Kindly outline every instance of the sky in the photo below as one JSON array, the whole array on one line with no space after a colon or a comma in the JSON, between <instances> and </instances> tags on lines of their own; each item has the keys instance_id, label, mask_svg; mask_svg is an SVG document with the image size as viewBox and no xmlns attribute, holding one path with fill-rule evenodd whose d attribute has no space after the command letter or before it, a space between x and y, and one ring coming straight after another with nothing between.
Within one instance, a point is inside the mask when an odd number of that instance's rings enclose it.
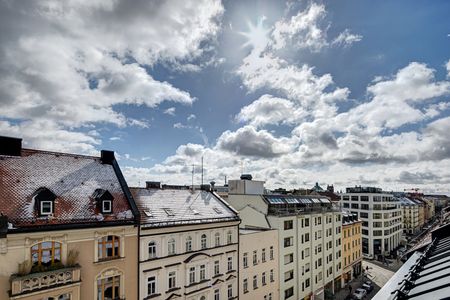
<instances>
[{"instance_id":1,"label":"sky","mask_svg":"<svg viewBox=\"0 0 450 300\"><path fill-rule=\"evenodd\" d=\"M100 149L114 150L123 172L130 186L143 186L148 179L170 184L191 184L194 169L194 184L200 184L202 157L204 183L214 180L221 186L226 179L237 179L241 173L251 173L254 179L265 181L268 188L310 188L317 182L323 186L333 184L338 191L350 186L361 185L399 191L417 188L426 193L450 193L450 2L345 0L341 1L213 1L209 0L159 1L77 1L22 1L0 0L0 135L22 137L24 147L99 156Z\"/></svg>"}]
</instances>

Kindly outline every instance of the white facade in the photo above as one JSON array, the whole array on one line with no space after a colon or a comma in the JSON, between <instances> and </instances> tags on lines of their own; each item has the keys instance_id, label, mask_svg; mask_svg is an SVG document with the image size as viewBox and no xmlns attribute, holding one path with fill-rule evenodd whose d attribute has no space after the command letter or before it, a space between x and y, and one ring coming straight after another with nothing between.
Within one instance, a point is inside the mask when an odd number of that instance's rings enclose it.
<instances>
[{"instance_id":1,"label":"white facade","mask_svg":"<svg viewBox=\"0 0 450 300\"><path fill-rule=\"evenodd\" d=\"M400 244L402 231L402 209L399 200L394 198L392 194L384 193L380 191L373 193L350 192L353 190L349 188L346 193L340 195L343 210L356 214L358 218L362 220L362 248L364 256L371 259L376 259L382 256L386 256Z\"/></svg>"}]
</instances>

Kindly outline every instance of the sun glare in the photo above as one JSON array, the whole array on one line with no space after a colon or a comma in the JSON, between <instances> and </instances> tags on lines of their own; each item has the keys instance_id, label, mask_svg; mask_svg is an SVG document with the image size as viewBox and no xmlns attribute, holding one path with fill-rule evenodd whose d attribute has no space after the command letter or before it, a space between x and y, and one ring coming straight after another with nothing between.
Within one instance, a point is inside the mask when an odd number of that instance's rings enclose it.
<instances>
[{"instance_id":1,"label":"sun glare","mask_svg":"<svg viewBox=\"0 0 450 300\"><path fill-rule=\"evenodd\" d=\"M263 24L266 18L267 17L263 16L259 20L255 27L254 23L248 22L248 31L246 32L238 32L242 35L247 38L247 41L241 46L243 47L247 47L249 46L256 49L262 49L266 47L269 40L268 35L268 34L270 30L265 28L264 29L264 24Z\"/></svg>"}]
</instances>

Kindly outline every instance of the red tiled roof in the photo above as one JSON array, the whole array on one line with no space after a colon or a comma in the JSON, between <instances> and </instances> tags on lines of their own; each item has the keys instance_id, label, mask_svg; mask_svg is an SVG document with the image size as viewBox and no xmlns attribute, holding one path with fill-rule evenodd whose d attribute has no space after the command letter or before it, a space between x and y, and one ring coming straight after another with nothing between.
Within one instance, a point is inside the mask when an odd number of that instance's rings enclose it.
<instances>
[{"instance_id":1,"label":"red tiled roof","mask_svg":"<svg viewBox=\"0 0 450 300\"><path fill-rule=\"evenodd\" d=\"M113 166L108 164L102 164L99 157L95 157L22 149L20 157L0 155L0 213L7 216L10 224L10 230L14 228L76 223L82 223L133 220L134 218L129 202L122 188ZM56 195L53 217L39 217L32 195L41 187L47 188ZM96 189L103 189L109 191L113 197L113 213L102 215L93 197L92 197Z\"/></svg>"}]
</instances>

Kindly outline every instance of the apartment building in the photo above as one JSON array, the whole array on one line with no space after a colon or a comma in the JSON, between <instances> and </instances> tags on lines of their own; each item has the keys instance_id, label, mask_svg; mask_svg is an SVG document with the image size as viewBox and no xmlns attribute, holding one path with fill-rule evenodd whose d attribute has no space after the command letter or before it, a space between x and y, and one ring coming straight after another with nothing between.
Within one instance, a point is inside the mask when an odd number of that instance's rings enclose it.
<instances>
[{"instance_id":1,"label":"apartment building","mask_svg":"<svg viewBox=\"0 0 450 300\"><path fill-rule=\"evenodd\" d=\"M412 235L416 234L420 231L423 224L421 224L419 216L420 216L420 208L423 207L423 203L419 201L415 201L414 199L410 199L406 197L397 197L401 204L402 210L403 235Z\"/></svg>"},{"instance_id":2,"label":"apartment building","mask_svg":"<svg viewBox=\"0 0 450 300\"><path fill-rule=\"evenodd\" d=\"M239 261L238 257L239 239L238 227L239 223L239 218L235 210L233 209L208 187L201 190L193 190L185 186L161 186L159 182L147 182L146 188L131 188L132 193L141 214L139 233L139 299L184 299L201 300L212 299L217 300L238 298L238 280Z\"/></svg>"},{"instance_id":3,"label":"apartment building","mask_svg":"<svg viewBox=\"0 0 450 300\"><path fill-rule=\"evenodd\" d=\"M252 229L239 229L239 249L240 259L239 272L240 276L239 295L239 300L252 300L256 299L267 300L275 300L279 299L279 286L278 263L278 231L273 229L250 228Z\"/></svg>"},{"instance_id":4,"label":"apartment building","mask_svg":"<svg viewBox=\"0 0 450 300\"><path fill-rule=\"evenodd\" d=\"M372 259L382 259L382 256L395 255L395 250L400 244L402 229L402 208L399 200L395 198L392 194L383 192L382 189L373 187L364 187L358 186L353 188L347 188L345 193L341 194L341 202L343 210L349 211L362 220L362 244L363 256Z\"/></svg>"},{"instance_id":5,"label":"apartment building","mask_svg":"<svg viewBox=\"0 0 450 300\"><path fill-rule=\"evenodd\" d=\"M274 229L278 229L278 245L279 279L280 299L324 299L326 293L333 293L341 287L342 263L342 236L341 232L342 224L341 212L335 208L329 199L322 196L308 196L277 194L264 194L264 181L253 181L250 177L245 177L240 180L229 180L229 188L228 203L238 210L242 220L241 227L245 228L256 227Z\"/></svg>"},{"instance_id":6,"label":"apartment building","mask_svg":"<svg viewBox=\"0 0 450 300\"><path fill-rule=\"evenodd\" d=\"M139 214L113 153L109 151L101 151L101 157L96 157L22 149L20 139L0 137L0 299L40 300L45 299L72 300L95 299L136 299L137 295L137 218Z\"/></svg>"},{"instance_id":7,"label":"apartment building","mask_svg":"<svg viewBox=\"0 0 450 300\"><path fill-rule=\"evenodd\" d=\"M358 219L356 215L344 212L342 222L342 229L343 267L343 273L342 280L343 286L348 284L352 280L362 273L362 238L361 234L362 226L362 221Z\"/></svg>"}]
</instances>

